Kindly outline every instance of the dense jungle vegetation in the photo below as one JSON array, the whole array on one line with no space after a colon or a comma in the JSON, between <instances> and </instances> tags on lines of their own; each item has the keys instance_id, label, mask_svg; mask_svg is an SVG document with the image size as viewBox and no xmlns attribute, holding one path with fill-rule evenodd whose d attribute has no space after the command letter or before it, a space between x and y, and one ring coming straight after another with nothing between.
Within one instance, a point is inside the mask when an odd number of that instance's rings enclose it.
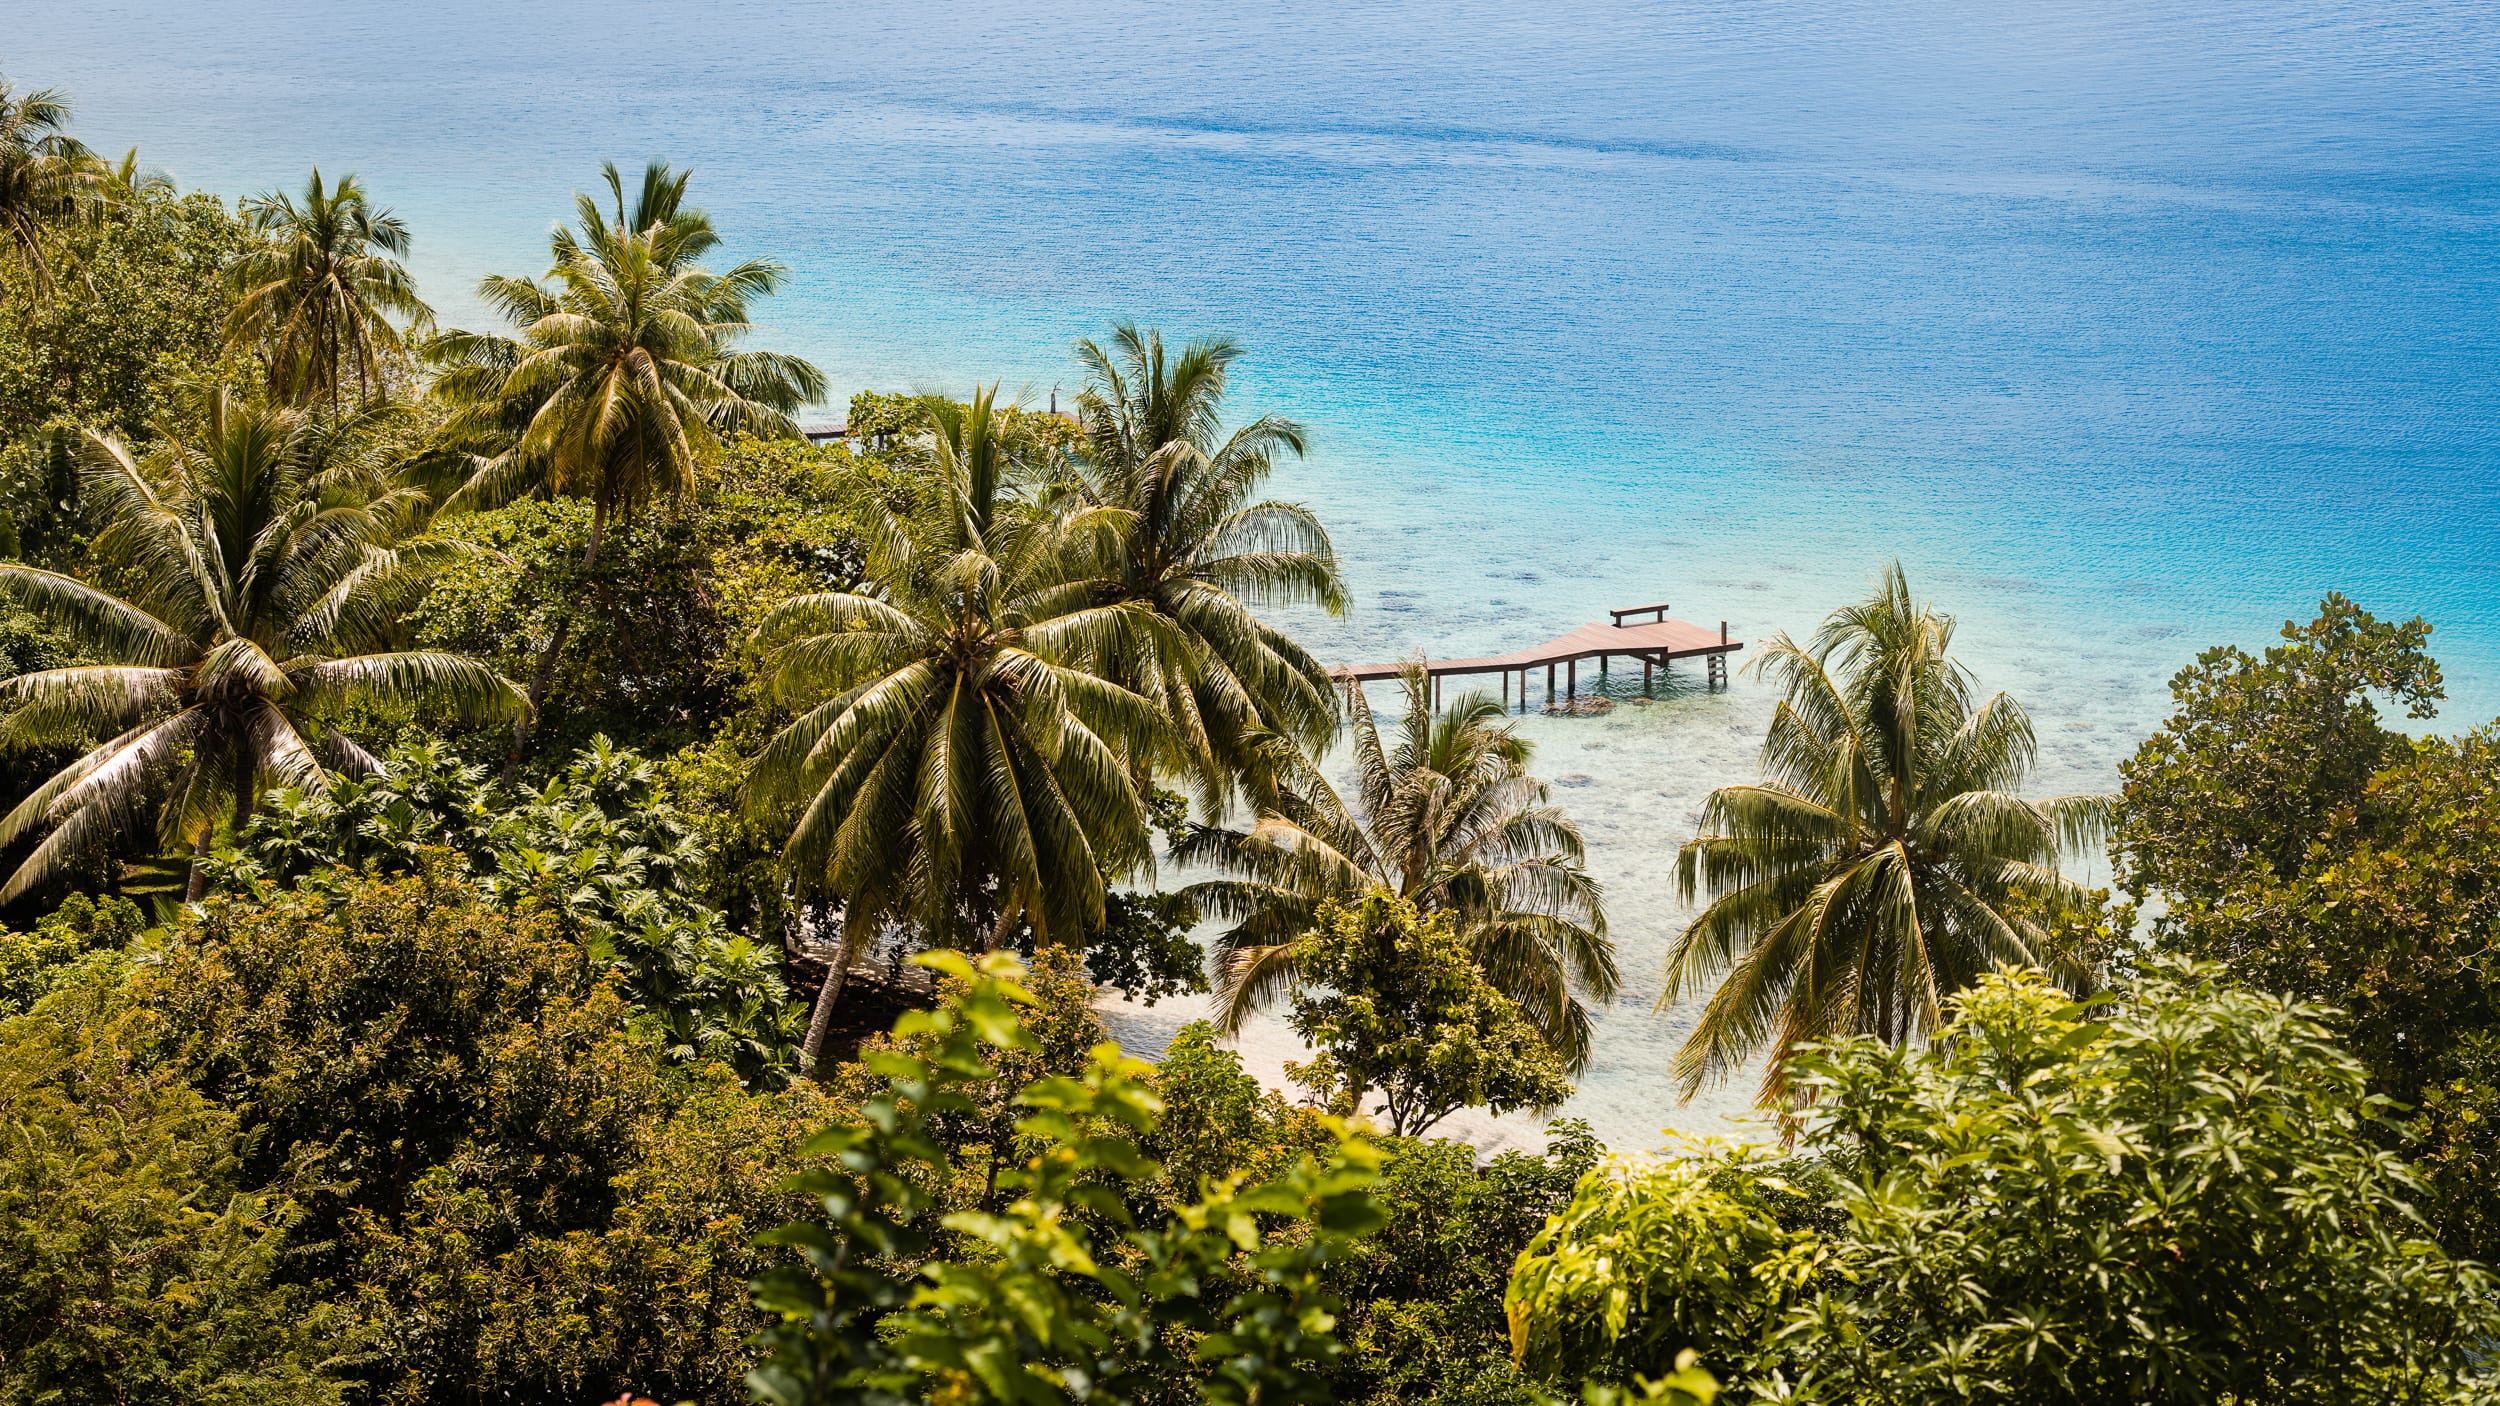
<instances>
[{"instance_id":1,"label":"dense jungle vegetation","mask_svg":"<svg viewBox=\"0 0 2500 1406\"><path fill-rule=\"evenodd\" d=\"M1325 525L1262 487L1307 430L1227 403L1235 345L1121 325L1071 351L1085 388L1071 417L965 395L861 394L827 443L799 432L825 378L757 331L784 269L728 259L685 170L607 171L557 216L543 269L482 280L491 328L443 326L405 269L413 233L352 175L227 202L86 149L59 94L0 85L0 1144L0 1402L459 1406L486 1401L899 1402L2457 1402L2493 1400L2500 1234L2500 742L2427 730L2443 692L2426 622L2381 620L2336 594L2269 648L2200 654L2110 795L2032 797L2033 724L1953 660L1953 624L1893 569L1807 640L1773 639L1755 669L1779 695L1757 782L1714 792L1661 883L1699 905L1666 974L1704 1013L1676 1068L1685 1088L1753 1076L1785 1143L1611 1150L1559 1118L1542 1153L1491 1156L1432 1133L1459 1109L1555 1111L1597 1052L1590 1015L1622 982L1584 841L1505 710L1477 696L1436 708L1419 670L1380 716L1274 621L1347 604ZM1105 1041L1100 990L1213 1003L1151 1064ZM1290 1098L1246 1074L1227 1037L1268 1010L1309 1045ZM2077 883L2071 861L2106 851L2116 890Z\"/></svg>"}]
</instances>

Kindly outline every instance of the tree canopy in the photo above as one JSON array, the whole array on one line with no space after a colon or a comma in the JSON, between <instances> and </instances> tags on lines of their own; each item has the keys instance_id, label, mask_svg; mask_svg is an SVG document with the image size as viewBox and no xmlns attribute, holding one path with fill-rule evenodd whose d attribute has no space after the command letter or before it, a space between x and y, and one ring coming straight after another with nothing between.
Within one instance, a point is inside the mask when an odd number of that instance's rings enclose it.
<instances>
[{"instance_id":1,"label":"tree canopy","mask_svg":"<svg viewBox=\"0 0 2500 1406\"><path fill-rule=\"evenodd\" d=\"M1820 1161L1794 1172L1727 1148L1676 1165L1620 1161L1599 1168L1520 1262L1510 1287L1513 1333L1527 1359L1550 1372L1612 1376L1661 1371L1685 1348L1736 1387L1785 1382L1797 1399L1839 1401L2215 1402L2466 1401L2488 1391L2484 1347L2499 1328L2486 1271L2451 1259L2425 1236L2411 1208L2419 1183L2375 1135L2388 1108L2309 1006L2224 985L2208 970L2160 964L2124 999L2095 1011L2029 973L1991 975L1949 1003L1944 1044L1921 1053L1857 1035L1800 1057L1797 1079L1811 1093L1800 1150ZM1837 1218L1800 1214L1797 1203L1827 1198Z\"/></svg>"}]
</instances>

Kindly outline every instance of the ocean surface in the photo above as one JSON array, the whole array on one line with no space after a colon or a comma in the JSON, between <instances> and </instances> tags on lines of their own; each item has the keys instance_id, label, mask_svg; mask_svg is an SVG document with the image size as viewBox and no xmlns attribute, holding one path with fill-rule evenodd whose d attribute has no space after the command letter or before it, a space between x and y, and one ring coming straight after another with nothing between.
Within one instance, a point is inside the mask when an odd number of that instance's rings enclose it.
<instances>
[{"instance_id":1,"label":"ocean surface","mask_svg":"<svg viewBox=\"0 0 2500 1406\"><path fill-rule=\"evenodd\" d=\"M467 291L484 272L537 272L547 230L605 161L676 160L742 253L771 253L793 270L764 340L815 358L841 386L957 390L998 378L1040 404L1077 388L1067 346L1122 319L1234 335L1251 350L1234 408L1305 420L1315 449L1279 486L1325 513L1357 598L1346 618L1295 622L1332 659L1492 652L1655 599L1746 639L1807 630L1894 558L1961 624L1961 655L2037 720L2043 792L2100 788L2165 707L2167 677L2212 642L2259 643L2330 590L2435 624L2456 729L2500 709L2500 8L2409 0L1574 3L1293 0L1263 6L441 0L427 7L319 0L76 1L16 11L0 37L0 74L74 94L82 136L230 196L353 170L415 226L421 285L453 323L481 316ZM1679 1108L1664 1072L1687 1017L1654 1010L1662 951L1682 922L1670 862L1710 787L1748 777L1771 700L1753 681L1710 694L1686 671L1656 704L1526 723L1608 882L1628 989L1602 1019L1596 1064L1569 1110L1621 1147L1742 1114L1742 1084ZM1151 1053L1193 1008L1113 1009L1122 1036ZM1245 1038L1246 1057L1272 1075L1292 1043L1273 1025ZM1535 1137L1517 1118L1452 1125L1491 1146Z\"/></svg>"}]
</instances>

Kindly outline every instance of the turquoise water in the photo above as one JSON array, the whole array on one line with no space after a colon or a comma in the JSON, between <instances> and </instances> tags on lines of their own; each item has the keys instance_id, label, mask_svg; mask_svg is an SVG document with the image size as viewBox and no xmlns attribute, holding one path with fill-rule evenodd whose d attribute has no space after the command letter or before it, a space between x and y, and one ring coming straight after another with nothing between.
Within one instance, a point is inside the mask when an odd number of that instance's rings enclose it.
<instances>
[{"instance_id":1,"label":"turquoise water","mask_svg":"<svg viewBox=\"0 0 2500 1406\"><path fill-rule=\"evenodd\" d=\"M43 5L11 18L0 72L72 90L97 145L137 144L182 180L234 194L352 168L416 224L424 287L457 320L479 273L536 269L546 228L602 160L672 156L745 252L773 252L796 271L771 340L816 357L842 386L1074 385L1064 347L1117 316L1234 333L1255 351L1240 402L1309 421L1318 448L1285 487L1323 508L1347 559L1358 610L1308 628L1331 657L1505 649L1650 599L1748 638L1809 627L1894 555L1962 622L1966 657L2035 712L2048 788L2098 787L2163 707L2165 678L2207 642L2256 642L2329 589L2436 622L2457 726L2500 714L2500 258L2500 11L2424 3L1544 4L1021 5L444 3L429 7L243 0L210 5ZM1753 684L1706 696L1686 676L1666 703L1528 725L1596 845L1633 988L1604 1021L1601 1062L1574 1108L1622 1143L1735 1109L1741 1089L1677 1111L1660 1077L1683 1021L1652 1014L1658 956L1683 916L1664 879L1700 795L1746 773L1769 702ZM1124 1033L1152 1045L1171 1006L1120 1015ZM1248 1042L1269 1068L1285 1051L1273 1029Z\"/></svg>"}]
</instances>

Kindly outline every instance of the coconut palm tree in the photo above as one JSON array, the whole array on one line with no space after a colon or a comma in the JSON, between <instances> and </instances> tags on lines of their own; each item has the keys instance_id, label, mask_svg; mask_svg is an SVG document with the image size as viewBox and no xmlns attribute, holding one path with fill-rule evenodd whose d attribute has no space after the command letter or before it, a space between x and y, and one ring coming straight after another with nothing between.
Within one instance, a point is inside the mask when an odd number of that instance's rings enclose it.
<instances>
[{"instance_id":1,"label":"coconut palm tree","mask_svg":"<svg viewBox=\"0 0 2500 1406\"><path fill-rule=\"evenodd\" d=\"M100 179L101 163L66 131L70 114L68 100L54 89L19 92L0 79L0 240L35 294L49 293L53 278L43 250L43 232L52 224L90 218L110 198Z\"/></svg>"},{"instance_id":2,"label":"coconut palm tree","mask_svg":"<svg viewBox=\"0 0 2500 1406\"><path fill-rule=\"evenodd\" d=\"M1087 338L1076 346L1089 380L1077 403L1086 439L1070 497L1081 503L1125 510L1130 525L1106 563L1101 598L1147 604L1172 624L1186 654L1099 663L1106 674L1152 700L1171 721L1175 765L1193 777L1209 815L1220 814L1245 778L1259 791L1260 738L1283 736L1314 752L1326 746L1339 720L1325 667L1251 608L1313 603L1337 614L1345 598L1328 535L1302 505L1253 498L1281 455L1301 456L1306 446L1302 426L1270 414L1225 435L1220 408L1238 347L1227 339L1202 339L1169 356L1159 333L1121 324L1107 348Z\"/></svg>"},{"instance_id":3,"label":"coconut palm tree","mask_svg":"<svg viewBox=\"0 0 2500 1406\"><path fill-rule=\"evenodd\" d=\"M1945 998L2002 966L2045 966L2074 986L2089 978L2050 946L2041 915L2088 903L2087 891L2056 868L2061 850L2093 844L2105 828L2109 798L2089 795L2030 801L2018 795L2036 760L2034 732L2022 707L2002 692L1976 701L1970 675L1948 655L1955 623L1916 601L1896 563L1869 600L1835 612L1805 647L1780 634L1754 666L1783 690L1763 746L1761 783L1716 789L1703 805L1700 833L1679 851L1676 882L1686 901L1710 900L1671 949L1663 1005L1718 984L1675 1063L1687 1096L1769 1048L1760 1094L1766 1104L1786 1098L1790 1057L1803 1042L1861 1033L1900 1045L1937 1028Z\"/></svg>"},{"instance_id":4,"label":"coconut palm tree","mask_svg":"<svg viewBox=\"0 0 2500 1406\"><path fill-rule=\"evenodd\" d=\"M796 437L795 411L825 393L823 374L802 358L737 348L750 331L750 304L780 288L786 270L770 260L750 260L715 274L696 262L720 242L708 215L683 203L690 174L654 161L629 207L617 167L602 167L612 208L585 194L576 196L578 228L558 227L551 237L551 267L543 279L493 275L480 284L481 296L513 325L513 336L450 332L432 350L446 374L436 388L456 410L453 433L490 447L460 502L483 507L533 492L588 498L595 510L585 561L595 564L600 535L611 518L650 498L690 490L699 461L732 434Z\"/></svg>"},{"instance_id":5,"label":"coconut palm tree","mask_svg":"<svg viewBox=\"0 0 2500 1406\"><path fill-rule=\"evenodd\" d=\"M1357 691L1351 715L1357 787L1351 805L1284 739L1269 738L1270 764L1288 778L1249 830L1198 827L1176 852L1176 860L1219 867L1232 877L1201 882L1184 890L1203 912L1235 923L1221 938L1220 1025L1231 1031L1299 981L1295 945L1326 900L1350 901L1378 888L1411 900L1424 912L1450 911L1490 981L1511 997L1573 1070L1584 1068L1591 1049L1585 998L1610 1001L1620 986L1599 883L1585 871L1582 838L1541 781L1527 771L1532 749L1489 696L1466 694L1436 717L1424 669L1415 663L1400 672L1406 710L1394 747L1385 745L1367 700Z\"/></svg>"},{"instance_id":6,"label":"coconut palm tree","mask_svg":"<svg viewBox=\"0 0 2500 1406\"><path fill-rule=\"evenodd\" d=\"M224 329L229 344L259 353L265 360L270 393L298 404L325 399L333 416L340 413L342 387L352 371L357 405L364 405L383 385L383 367L430 327L432 315L402 263L411 242L406 224L388 210L377 209L352 173L330 187L315 167L299 199L277 191L245 199L241 208L247 225L259 238L232 263L228 275L236 300Z\"/></svg>"},{"instance_id":7,"label":"coconut palm tree","mask_svg":"<svg viewBox=\"0 0 2500 1406\"><path fill-rule=\"evenodd\" d=\"M515 329L512 337L451 331L428 351L442 371L434 392L454 410L446 432L475 451L471 473L448 507L486 507L531 493L589 498L594 510L583 566L594 567L609 520L654 496L690 490L698 464L733 433L789 438L799 434L792 414L826 392L823 374L802 358L738 348L751 329L750 304L778 289L786 273L778 263L754 259L715 274L696 262L719 243L709 218L683 201L690 174L653 162L629 208L622 176L612 163L602 168L614 213L588 194L576 196L578 228L558 227L551 238L552 265L544 280L495 275L481 283L481 294ZM534 673L529 696L533 710L541 703L571 626L560 619ZM516 734L514 758L526 749L526 731Z\"/></svg>"},{"instance_id":8,"label":"coconut palm tree","mask_svg":"<svg viewBox=\"0 0 2500 1406\"><path fill-rule=\"evenodd\" d=\"M524 706L519 690L483 663L459 655L387 648L395 614L434 566L463 549L407 533L426 505L354 451L356 426L311 422L300 412L240 402L219 389L208 396L200 435L166 441L142 457L109 435L90 433L82 445L87 498L104 522L92 548L120 592L21 564L0 563L0 589L71 636L95 663L20 675L0 683L0 746L85 746L85 754L26 796L0 823L0 846L47 828L50 832L0 890L0 902L16 897L123 830L155 802L161 843L193 848L192 898L201 890L198 863L223 809L239 830L268 786L326 791L333 770L369 774L376 764L336 723L355 705L407 705L463 722L510 717Z\"/></svg>"},{"instance_id":9,"label":"coconut palm tree","mask_svg":"<svg viewBox=\"0 0 2500 1406\"><path fill-rule=\"evenodd\" d=\"M172 195L176 191L171 177L160 168L141 166L138 147L132 146L115 162L105 162L98 158L95 174L109 206L130 207L139 205L152 198Z\"/></svg>"},{"instance_id":10,"label":"coconut palm tree","mask_svg":"<svg viewBox=\"0 0 2500 1406\"><path fill-rule=\"evenodd\" d=\"M1149 858L1146 808L1131 778L1130 759L1160 744L1149 701L1063 661L1089 652L1139 646L1122 636L1166 628L1135 602L1066 604L1065 584L1095 570L1091 543L1123 526L1109 509L1065 517L1021 511L1011 498L993 387L931 409L922 445L947 497L942 522L915 543L892 518L879 518L870 556L870 591L801 595L782 604L762 622L758 637L776 650L769 684L775 699L810 705L769 743L756 762L748 800L760 810L796 810L785 856L797 874L843 900L843 940L802 1049L812 1068L853 947L893 922L913 925L931 945L996 946L1021 918L1042 939L1077 940L1103 920L1104 875L1126 873Z\"/></svg>"}]
</instances>

